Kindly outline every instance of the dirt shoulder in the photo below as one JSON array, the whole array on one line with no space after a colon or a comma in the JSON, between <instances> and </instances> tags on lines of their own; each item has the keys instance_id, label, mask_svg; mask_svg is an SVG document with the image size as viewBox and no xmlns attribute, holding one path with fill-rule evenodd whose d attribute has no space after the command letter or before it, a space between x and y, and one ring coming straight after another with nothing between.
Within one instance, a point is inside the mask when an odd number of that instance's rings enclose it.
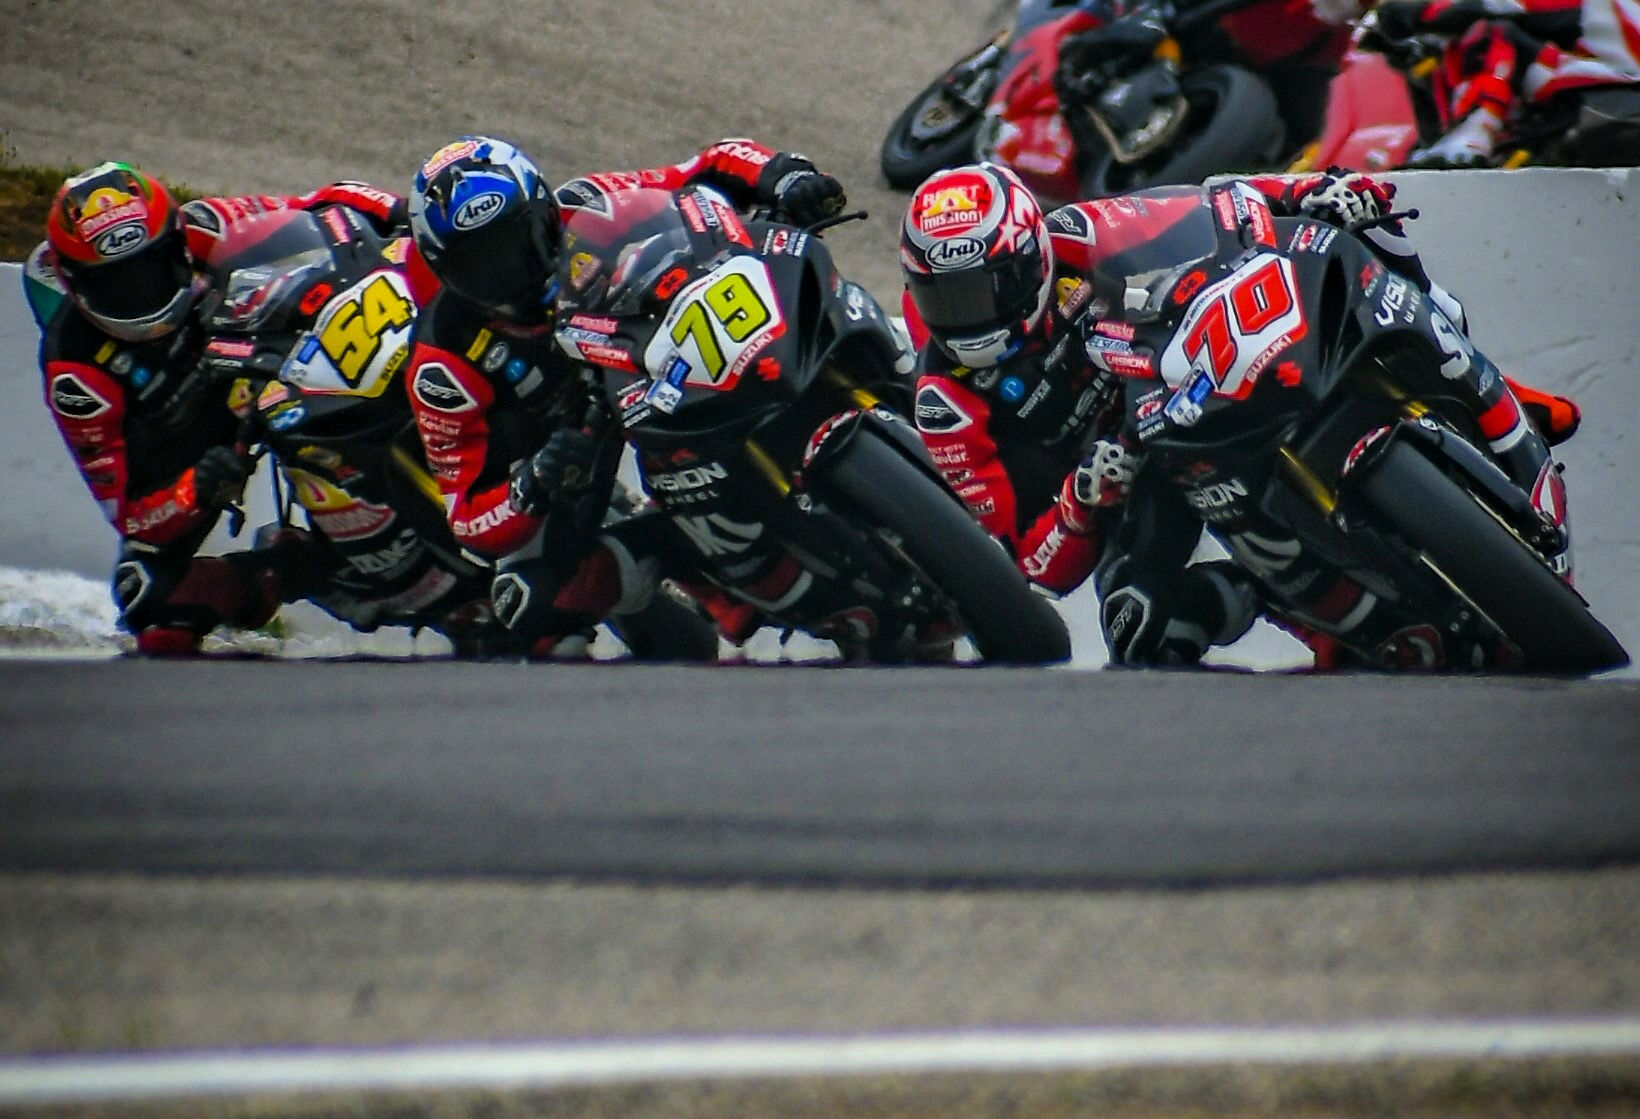
<instances>
[{"instance_id":1,"label":"dirt shoulder","mask_svg":"<svg viewBox=\"0 0 1640 1119\"><path fill-rule=\"evenodd\" d=\"M887 189L877 168L878 145L896 112L952 60L977 43L996 14L997 0L950 0L934 9L864 0L817 4L803 0L697 0L663 5L473 0L462 4L391 0L337 4L316 0L254 6L207 0L180 11L163 0L135 0L114 10L92 0L0 0L8 33L0 38L0 145L24 165L85 166L110 158L126 159L167 180L206 192L298 191L338 178L363 178L402 192L422 159L458 134L482 130L510 137L530 151L554 177L672 163L719 138L741 135L807 154L846 183L853 203L870 211L871 221L837 230L828 238L843 270L885 300L898 299L894 242L905 197ZM79 85L45 60L71 60Z\"/></svg>"}]
</instances>

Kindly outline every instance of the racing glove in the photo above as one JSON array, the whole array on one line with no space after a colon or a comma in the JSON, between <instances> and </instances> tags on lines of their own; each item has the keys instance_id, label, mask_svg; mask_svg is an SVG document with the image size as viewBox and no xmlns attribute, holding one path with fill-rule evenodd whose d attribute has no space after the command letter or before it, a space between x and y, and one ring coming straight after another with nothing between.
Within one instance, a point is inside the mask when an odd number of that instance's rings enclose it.
<instances>
[{"instance_id":1,"label":"racing glove","mask_svg":"<svg viewBox=\"0 0 1640 1119\"><path fill-rule=\"evenodd\" d=\"M1122 504L1128 496L1140 459L1119 440L1099 439L1090 448L1077 467L1064 481L1058 501L1061 520L1069 530L1080 535L1091 533L1096 527L1095 513Z\"/></svg>"},{"instance_id":2,"label":"racing glove","mask_svg":"<svg viewBox=\"0 0 1640 1119\"><path fill-rule=\"evenodd\" d=\"M775 207L794 225L808 226L840 213L846 204L846 193L837 179L818 170L811 160L797 153L778 153L770 159L759 175L758 192L763 201Z\"/></svg>"},{"instance_id":3,"label":"racing glove","mask_svg":"<svg viewBox=\"0 0 1640 1119\"><path fill-rule=\"evenodd\" d=\"M203 510L215 510L225 508L238 500L253 469L253 461L247 456L227 445L209 448L193 468L193 484L196 506Z\"/></svg>"},{"instance_id":4,"label":"racing glove","mask_svg":"<svg viewBox=\"0 0 1640 1119\"><path fill-rule=\"evenodd\" d=\"M1329 168L1327 172L1317 177L1295 183L1292 189L1293 203L1297 213L1349 229L1373 223L1391 211L1391 204L1396 192L1395 184L1381 182L1363 174L1353 174L1341 168Z\"/></svg>"},{"instance_id":5,"label":"racing glove","mask_svg":"<svg viewBox=\"0 0 1640 1119\"><path fill-rule=\"evenodd\" d=\"M516 468L511 478L509 489L509 503L526 516L541 517L554 509L571 510L593 488L594 468L600 445L598 438L590 433L570 428L561 428L553 433L543 447Z\"/></svg>"}]
</instances>

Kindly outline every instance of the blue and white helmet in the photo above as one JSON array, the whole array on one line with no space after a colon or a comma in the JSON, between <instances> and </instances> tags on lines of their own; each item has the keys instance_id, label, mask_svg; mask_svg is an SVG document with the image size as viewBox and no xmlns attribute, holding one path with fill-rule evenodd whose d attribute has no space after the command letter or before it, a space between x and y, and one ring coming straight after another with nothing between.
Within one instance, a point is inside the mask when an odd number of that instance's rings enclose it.
<instances>
[{"instance_id":1,"label":"blue and white helmet","mask_svg":"<svg viewBox=\"0 0 1640 1119\"><path fill-rule=\"evenodd\" d=\"M534 162L510 143L485 136L464 136L433 154L416 174L408 201L411 229L420 254L445 287L494 314L528 324L549 318L557 287L556 269L561 241L561 219L554 192Z\"/></svg>"}]
</instances>

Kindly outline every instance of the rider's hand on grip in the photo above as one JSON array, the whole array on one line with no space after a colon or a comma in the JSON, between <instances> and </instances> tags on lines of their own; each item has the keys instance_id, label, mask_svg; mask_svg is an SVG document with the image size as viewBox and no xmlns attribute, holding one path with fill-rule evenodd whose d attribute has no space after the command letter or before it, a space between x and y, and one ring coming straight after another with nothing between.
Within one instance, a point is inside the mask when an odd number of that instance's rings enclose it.
<instances>
[{"instance_id":1,"label":"rider's hand on grip","mask_svg":"<svg viewBox=\"0 0 1640 1119\"><path fill-rule=\"evenodd\" d=\"M232 504L238 500L252 471L253 463L251 459L236 449L226 446L216 446L207 450L193 469L193 486L197 507L203 509L220 509Z\"/></svg>"},{"instance_id":2,"label":"rider's hand on grip","mask_svg":"<svg viewBox=\"0 0 1640 1119\"><path fill-rule=\"evenodd\" d=\"M812 162L801 155L782 153L771 158L761 174L765 191L770 201L793 225L808 226L841 213L847 202L846 193L838 180L818 170Z\"/></svg>"},{"instance_id":3,"label":"rider's hand on grip","mask_svg":"<svg viewBox=\"0 0 1640 1119\"><path fill-rule=\"evenodd\" d=\"M1128 496L1139 462L1138 457L1119 441L1110 439L1099 439L1090 448L1077 467L1064 481L1059 501L1061 519L1071 531L1085 534L1095 527L1094 515L1097 510L1121 505Z\"/></svg>"},{"instance_id":4,"label":"rider's hand on grip","mask_svg":"<svg viewBox=\"0 0 1640 1119\"><path fill-rule=\"evenodd\" d=\"M1381 182L1363 174L1355 174L1336 168L1331 168L1308 185L1301 184L1295 205L1300 214L1348 228L1371 224L1390 212L1396 189L1394 184Z\"/></svg>"},{"instance_id":5,"label":"rider's hand on grip","mask_svg":"<svg viewBox=\"0 0 1640 1119\"><path fill-rule=\"evenodd\" d=\"M515 470L510 481L509 500L515 509L528 516L543 517L552 507L569 508L593 486L594 466L600 444L597 437L587 432L569 428L561 428L553 433L544 446Z\"/></svg>"}]
</instances>

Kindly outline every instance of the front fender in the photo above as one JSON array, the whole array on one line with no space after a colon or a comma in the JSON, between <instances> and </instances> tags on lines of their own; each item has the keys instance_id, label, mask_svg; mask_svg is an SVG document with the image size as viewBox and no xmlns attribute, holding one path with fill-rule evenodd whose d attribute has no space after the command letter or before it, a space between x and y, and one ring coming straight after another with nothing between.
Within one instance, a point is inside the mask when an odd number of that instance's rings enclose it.
<instances>
[{"instance_id":1,"label":"front fender","mask_svg":"<svg viewBox=\"0 0 1640 1119\"><path fill-rule=\"evenodd\" d=\"M1545 527L1528 494L1515 485L1497 464L1455 431L1426 416L1366 434L1346 458L1342 469L1340 493L1348 496L1395 442L1408 444L1448 476L1480 498L1526 539L1536 542Z\"/></svg>"},{"instance_id":2,"label":"front fender","mask_svg":"<svg viewBox=\"0 0 1640 1119\"><path fill-rule=\"evenodd\" d=\"M934 463L919 433L905 418L887 408L876 407L867 410L849 409L830 418L817 429L805 449L801 473L805 478L824 471L826 464L864 429L869 429L883 442L900 453L905 460L949 492L950 487Z\"/></svg>"}]
</instances>

